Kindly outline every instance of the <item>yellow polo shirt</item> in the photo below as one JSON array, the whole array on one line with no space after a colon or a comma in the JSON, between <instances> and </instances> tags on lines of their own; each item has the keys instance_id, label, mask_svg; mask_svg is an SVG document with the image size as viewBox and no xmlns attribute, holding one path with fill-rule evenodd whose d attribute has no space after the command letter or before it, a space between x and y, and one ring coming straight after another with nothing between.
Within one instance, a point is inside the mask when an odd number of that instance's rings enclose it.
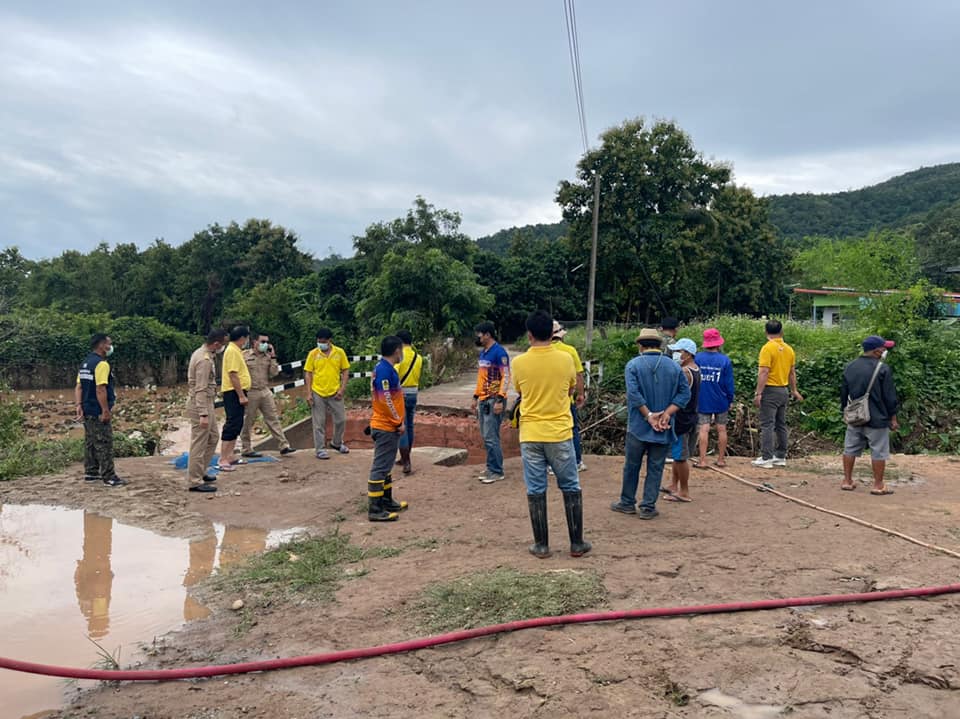
<instances>
[{"instance_id":1,"label":"yellow polo shirt","mask_svg":"<svg viewBox=\"0 0 960 719\"><path fill-rule=\"evenodd\" d=\"M221 388L223 392L234 390L234 387L230 380L230 372L237 372L241 388L245 391L251 388L251 377L242 352L233 342L229 342L225 350L223 356Z\"/></svg>"},{"instance_id":2,"label":"yellow polo shirt","mask_svg":"<svg viewBox=\"0 0 960 719\"><path fill-rule=\"evenodd\" d=\"M406 379L402 381L401 387L405 389L418 389L420 382L421 374L423 366L423 357L416 352L412 346L403 345L403 360L395 367L399 377L403 379L415 357L416 362Z\"/></svg>"},{"instance_id":3,"label":"yellow polo shirt","mask_svg":"<svg viewBox=\"0 0 960 719\"><path fill-rule=\"evenodd\" d=\"M574 363L570 355L554 346L546 347L532 347L512 361L512 371L515 387L522 397L519 442L560 442L572 439L572 419L569 393L576 383L576 372Z\"/></svg>"},{"instance_id":4,"label":"yellow polo shirt","mask_svg":"<svg viewBox=\"0 0 960 719\"><path fill-rule=\"evenodd\" d=\"M766 385L774 387L784 387L788 386L790 370L795 366L795 351L781 338L769 340L761 349L758 363L761 368L766 367L770 369Z\"/></svg>"},{"instance_id":5,"label":"yellow polo shirt","mask_svg":"<svg viewBox=\"0 0 960 719\"><path fill-rule=\"evenodd\" d=\"M331 348L328 355L321 352L319 348L315 348L309 352L304 367L304 371L313 373L311 388L313 392L322 397L329 397L334 395L339 391L341 383L341 371L349 369L350 365L344 350L331 343Z\"/></svg>"}]
</instances>

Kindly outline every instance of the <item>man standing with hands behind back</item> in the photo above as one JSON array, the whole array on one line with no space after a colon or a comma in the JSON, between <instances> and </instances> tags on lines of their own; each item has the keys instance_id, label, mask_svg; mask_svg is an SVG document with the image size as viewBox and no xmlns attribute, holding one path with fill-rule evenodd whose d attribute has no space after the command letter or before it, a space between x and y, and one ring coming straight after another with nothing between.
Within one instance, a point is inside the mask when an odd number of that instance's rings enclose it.
<instances>
[{"instance_id":1,"label":"man standing with hands behind back","mask_svg":"<svg viewBox=\"0 0 960 719\"><path fill-rule=\"evenodd\" d=\"M317 346L309 352L304 367L304 380L309 389L308 401L312 409L311 415L316 457L323 460L331 458L326 450L326 426L327 410L332 414L334 427L333 438L330 446L342 454L348 453L349 449L343 442L346 420L344 398L349 375L349 363L345 351L332 343L332 331L326 327L318 329L316 337Z\"/></svg>"}]
</instances>

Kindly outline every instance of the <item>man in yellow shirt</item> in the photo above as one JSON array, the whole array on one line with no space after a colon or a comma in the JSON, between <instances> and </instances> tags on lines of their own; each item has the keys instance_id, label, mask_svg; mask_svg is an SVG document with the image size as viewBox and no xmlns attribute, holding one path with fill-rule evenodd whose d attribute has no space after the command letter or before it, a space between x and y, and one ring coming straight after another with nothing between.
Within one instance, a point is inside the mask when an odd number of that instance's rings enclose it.
<instances>
[{"instance_id":1,"label":"man in yellow shirt","mask_svg":"<svg viewBox=\"0 0 960 719\"><path fill-rule=\"evenodd\" d=\"M304 367L305 384L309 387L308 401L312 410L311 415L316 457L325 460L330 458L326 448L326 427L327 411L331 413L334 425L333 438L330 446L343 454L349 453L349 448L342 442L346 423L344 397L349 376L350 365L344 350L332 343L332 331L328 328L320 328L316 336L317 346L309 352Z\"/></svg>"},{"instance_id":2,"label":"man in yellow shirt","mask_svg":"<svg viewBox=\"0 0 960 719\"><path fill-rule=\"evenodd\" d=\"M758 379L754 402L760 411L761 454L752 465L767 469L777 466L786 466L786 456L788 440L788 432L786 422L786 411L790 395L799 402L804 400L798 390L795 366L795 351L783 340L783 327L781 321L771 320L766 323L765 329L768 341L761 350L759 357Z\"/></svg>"},{"instance_id":3,"label":"man in yellow shirt","mask_svg":"<svg viewBox=\"0 0 960 719\"><path fill-rule=\"evenodd\" d=\"M540 559L549 556L546 496L548 466L553 469L563 496L569 535L571 556L579 557L591 550L591 544L583 540L582 497L573 442L572 419L570 413L570 392L576 385L576 370L570 355L552 346L553 320L545 311L535 311L525 321L531 348L513 361L513 378L521 399L519 429L521 453L529 510L535 543L528 550Z\"/></svg>"},{"instance_id":4,"label":"man in yellow shirt","mask_svg":"<svg viewBox=\"0 0 960 719\"><path fill-rule=\"evenodd\" d=\"M570 407L573 424L573 439L579 473L587 470L582 460L582 446L580 430L579 409L585 404L585 380L584 369L576 348L563 342L563 337L568 333L559 322L554 319L552 342L554 347L569 354L574 363L577 375L575 392L571 399Z\"/></svg>"},{"instance_id":5,"label":"man in yellow shirt","mask_svg":"<svg viewBox=\"0 0 960 719\"><path fill-rule=\"evenodd\" d=\"M409 474L413 472L411 462L411 452L414 440L414 418L418 397L418 391L423 365L423 359L412 345L413 340L412 335L408 330L400 330L396 335L403 343L403 358L396 368L398 374L403 395L405 411L405 433L400 439L399 449L400 457L397 463L402 465L403 474Z\"/></svg>"},{"instance_id":6,"label":"man in yellow shirt","mask_svg":"<svg viewBox=\"0 0 960 719\"><path fill-rule=\"evenodd\" d=\"M226 418L221 434L221 448L218 469L222 471L235 471L238 459L234 451L244 423L245 408L248 403L247 391L251 386L251 377L243 355L243 350L249 343L249 329L244 326L236 326L229 333L229 341L223 355L221 388Z\"/></svg>"}]
</instances>

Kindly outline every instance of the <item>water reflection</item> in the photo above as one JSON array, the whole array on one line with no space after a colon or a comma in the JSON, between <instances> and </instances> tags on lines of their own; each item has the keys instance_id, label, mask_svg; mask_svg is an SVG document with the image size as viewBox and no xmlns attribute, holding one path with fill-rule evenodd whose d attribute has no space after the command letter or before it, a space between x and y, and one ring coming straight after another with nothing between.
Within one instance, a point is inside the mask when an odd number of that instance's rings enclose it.
<instances>
[{"instance_id":1,"label":"water reflection","mask_svg":"<svg viewBox=\"0 0 960 719\"><path fill-rule=\"evenodd\" d=\"M75 590L81 613L87 619L87 634L95 640L107 635L109 630L109 610L113 577L110 562L110 557L112 546L112 519L89 512L83 512L83 527L82 556L78 562L74 577Z\"/></svg>"},{"instance_id":2,"label":"water reflection","mask_svg":"<svg viewBox=\"0 0 960 719\"><path fill-rule=\"evenodd\" d=\"M111 653L122 648L122 663L136 662L140 657L137 646L178 627L185 620L203 619L211 612L190 591L221 567L229 566L254 553L270 548L299 533L300 529L269 531L210 523L204 537L192 541L158 535L95 513L44 506L0 505L0 607L0 655L46 663L88 667L97 662L96 649L86 638L91 637ZM58 679L0 671L0 717L19 717L62 705L63 685Z\"/></svg>"}]
</instances>

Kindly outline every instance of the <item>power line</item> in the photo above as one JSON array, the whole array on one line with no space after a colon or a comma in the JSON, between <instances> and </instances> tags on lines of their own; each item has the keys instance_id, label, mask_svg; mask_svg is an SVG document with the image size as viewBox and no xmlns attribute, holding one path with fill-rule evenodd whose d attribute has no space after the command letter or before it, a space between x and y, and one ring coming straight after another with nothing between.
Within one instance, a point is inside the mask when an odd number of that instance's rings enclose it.
<instances>
[{"instance_id":1,"label":"power line","mask_svg":"<svg viewBox=\"0 0 960 719\"><path fill-rule=\"evenodd\" d=\"M574 85L578 121L584 153L586 153L589 147L583 93L581 67L575 7L574 0L564 0L564 12L567 34L568 48Z\"/></svg>"}]
</instances>

